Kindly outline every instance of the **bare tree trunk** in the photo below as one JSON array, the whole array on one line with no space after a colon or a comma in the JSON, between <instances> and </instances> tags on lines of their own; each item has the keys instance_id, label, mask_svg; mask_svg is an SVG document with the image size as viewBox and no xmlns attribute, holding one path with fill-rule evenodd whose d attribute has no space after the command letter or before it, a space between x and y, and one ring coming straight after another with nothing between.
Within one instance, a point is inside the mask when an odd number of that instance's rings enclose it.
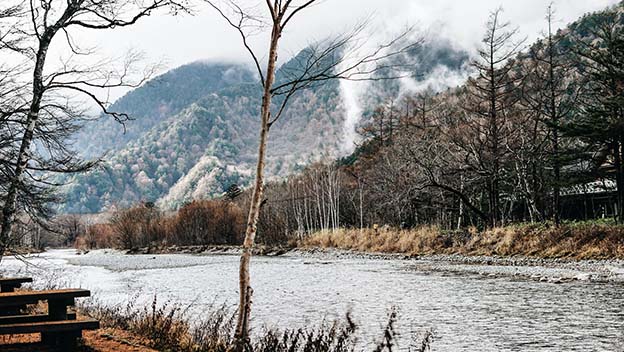
<instances>
[{"instance_id":1,"label":"bare tree trunk","mask_svg":"<svg viewBox=\"0 0 624 352\"><path fill-rule=\"evenodd\" d=\"M264 90L262 100L260 138L256 175L243 246L243 254L241 255L239 275L239 309L236 329L235 332L235 351L243 351L249 343L249 322L252 300L253 291L251 287L249 269L253 247L257 230L257 226L263 194L264 182L264 171L268 136L270 127L271 107L272 94L271 90L274 82L275 76L277 58L278 42L281 35L281 29L279 23L274 23L271 38Z\"/></svg>"},{"instance_id":2,"label":"bare tree trunk","mask_svg":"<svg viewBox=\"0 0 624 352\"><path fill-rule=\"evenodd\" d=\"M459 197L459 212L457 224L457 230L460 230L462 226L464 213L464 204L463 200ZM463 174L460 174L460 192L464 193L464 178Z\"/></svg>"},{"instance_id":3,"label":"bare tree trunk","mask_svg":"<svg viewBox=\"0 0 624 352\"><path fill-rule=\"evenodd\" d=\"M555 65L554 48L552 28L553 13L552 4L548 9L547 17L548 23L548 71L550 94L549 100L550 106L550 111L552 123L553 163L554 174L553 197L553 217L555 226L560 226L560 205L561 169L559 151L559 113L556 101L557 95L556 90L555 71L554 73Z\"/></svg>"},{"instance_id":4,"label":"bare tree trunk","mask_svg":"<svg viewBox=\"0 0 624 352\"><path fill-rule=\"evenodd\" d=\"M292 80L275 84L276 67L279 41L284 27L297 15L314 4L318 0L308 0L296 5L291 1L265 1L271 17L271 32L266 71L262 72L259 58L248 44L248 33L244 30L250 26L255 27L264 25L264 22L248 14L234 1L229 1L227 7L234 15L226 15L227 10L209 0L205 0L240 34L244 46L253 59L262 83L263 93L261 115L260 137L255 181L252 195L239 271L239 311L232 350L243 351L249 346L249 322L252 300L249 267L257 229L257 225L263 196L264 172L267 144L270 127L283 113L289 100L296 92L309 88L310 84L316 82L324 82L330 79L355 79L361 76L372 76L370 70L363 74L354 70L360 65L380 62L389 56L381 49L391 47L391 44L381 45L378 49L356 61L356 65L348 65L344 70L339 67L350 59L344 54L341 59L334 60L325 67L317 67L328 58L335 58L335 54L339 52L343 53L360 31L356 29L353 33L330 41L311 53L315 58L301 69L302 74ZM284 97L275 109L275 115L271 116L272 97L278 95ZM319 216L329 218L330 214L325 213L326 209L319 209ZM395 52L405 52L415 46L410 44ZM394 43L409 34L409 30L390 43ZM323 194L316 193L316 197L324 198ZM310 221L315 220L310 213ZM312 203L309 212L313 211Z\"/></svg>"},{"instance_id":5,"label":"bare tree trunk","mask_svg":"<svg viewBox=\"0 0 624 352\"><path fill-rule=\"evenodd\" d=\"M623 162L621 158L620 145L619 141L614 141L613 145L614 165L616 177L617 195L617 199L615 208L615 215L614 217L617 223L622 223L622 205L624 202L624 168L622 164Z\"/></svg>"},{"instance_id":6,"label":"bare tree trunk","mask_svg":"<svg viewBox=\"0 0 624 352\"><path fill-rule=\"evenodd\" d=\"M359 205L360 229L363 229L364 226L362 225L364 224L363 217L363 193L362 186L360 183L359 177L358 179L359 197Z\"/></svg>"}]
</instances>

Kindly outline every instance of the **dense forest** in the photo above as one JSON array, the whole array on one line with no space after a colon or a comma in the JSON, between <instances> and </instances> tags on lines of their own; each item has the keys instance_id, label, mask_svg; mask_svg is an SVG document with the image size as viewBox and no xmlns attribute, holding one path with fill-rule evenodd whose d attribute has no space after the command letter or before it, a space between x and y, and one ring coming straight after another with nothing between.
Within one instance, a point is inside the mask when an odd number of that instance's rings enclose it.
<instances>
[{"instance_id":1,"label":"dense forest","mask_svg":"<svg viewBox=\"0 0 624 352\"><path fill-rule=\"evenodd\" d=\"M624 55L623 6L586 16L557 33L548 32L542 40L521 51L522 43L513 28L501 21L499 11L492 14L478 57L472 64L475 73L465 85L442 93L424 92L413 95L391 98L377 107L368 122L359 128L364 141L353 154L334 163L315 165L285 181L272 183L268 187L265 211L286 224L287 232L311 233L319 230L343 227L370 227L378 223L402 228L433 224L448 229L470 226L485 227L499 226L516 222L531 222L610 217L621 222L623 181L621 121L623 117ZM575 195L614 194L614 200L580 213L572 211L582 203Z\"/></svg>"},{"instance_id":2,"label":"dense forest","mask_svg":"<svg viewBox=\"0 0 624 352\"><path fill-rule=\"evenodd\" d=\"M359 129L365 140L353 155L331 164L314 166L287 181L270 184L266 212L273 210L289 223L289 230L308 233L321 229L343 227L369 227L376 223L400 227L434 224L447 229L469 226L490 227L517 222L560 221L561 217L574 219L606 215L621 221L623 180L621 123L623 116L624 40L622 6L604 12L588 15L557 33L547 32L546 37L522 52L522 41L511 26L501 21L499 12L492 13L479 55L472 65L475 72L464 86L442 93L422 92L415 95L392 98L377 108L367 123ZM605 205L602 215L594 208L592 214L575 214L571 211L580 188L587 193L614 192L616 200Z\"/></svg>"}]
</instances>

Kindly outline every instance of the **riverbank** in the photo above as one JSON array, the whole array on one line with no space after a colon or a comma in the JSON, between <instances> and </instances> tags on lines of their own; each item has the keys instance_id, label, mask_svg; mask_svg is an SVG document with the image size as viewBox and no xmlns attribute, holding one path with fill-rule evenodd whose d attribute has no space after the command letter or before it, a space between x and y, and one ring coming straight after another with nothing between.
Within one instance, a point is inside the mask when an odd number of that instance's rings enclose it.
<instances>
[{"instance_id":1,"label":"riverbank","mask_svg":"<svg viewBox=\"0 0 624 352\"><path fill-rule=\"evenodd\" d=\"M548 223L514 225L480 231L474 228L454 231L443 231L435 227L424 227L406 230L399 230L390 228L368 229L343 229L319 232L303 240L299 246L306 248L333 248L353 250L362 252L397 253L411 256L416 255L450 255L506 257L522 256L528 258L551 259L592 260L601 259L624 259L624 226L589 222L566 224L556 227Z\"/></svg>"},{"instance_id":2,"label":"riverbank","mask_svg":"<svg viewBox=\"0 0 624 352\"><path fill-rule=\"evenodd\" d=\"M256 249L256 255L263 257L285 257L303 260L307 264L330 264L342 260L367 260L400 261L409 263L413 269L423 272L462 275L473 275L492 278L501 277L553 283L557 284L577 281L611 283L624 283L624 259L585 259L563 258L536 258L519 255L501 256L450 254L435 254L409 255L397 253L366 252L348 249L309 247L285 248L261 247ZM144 256L159 255L230 256L239 255L242 251L241 247L233 246L202 246L174 247L155 249L142 248L130 253ZM125 270L129 268L112 265L103 256L101 262L94 260L98 264L114 270ZM154 263L156 268L161 264Z\"/></svg>"},{"instance_id":3,"label":"riverbank","mask_svg":"<svg viewBox=\"0 0 624 352\"><path fill-rule=\"evenodd\" d=\"M82 340L78 348L78 352L158 352L158 350L148 347L149 342L140 336L131 332L113 328L104 328L94 331L84 331ZM17 335L0 337L0 349L4 352L29 352L33 351L42 352L55 352L55 350L39 343L40 339L35 333L30 335Z\"/></svg>"},{"instance_id":4,"label":"riverbank","mask_svg":"<svg viewBox=\"0 0 624 352\"><path fill-rule=\"evenodd\" d=\"M138 309L132 301L125 304L123 309L94 303L78 306L79 314L98 319L103 327L98 330L85 332L78 351L87 352L148 352L165 351L188 352L223 352L231 350L233 343L235 314L224 307L213 308L204 312L204 319L192 319L186 315L189 307L169 303L159 304L155 298L151 305ZM276 328L266 329L260 333L253 333L248 351L261 352L337 352L356 351L358 327L348 313L344 320L320 324L319 326L295 329L287 328L281 331ZM32 335L8 336L0 345L3 351L24 352L33 350L46 351L45 346L39 346L37 337ZM396 312L392 312L380 335L384 337L371 351L386 351L387 346L396 345L396 334L394 328L397 318ZM419 348L413 350L423 352L429 349L433 339L433 334L427 331L413 338Z\"/></svg>"},{"instance_id":5,"label":"riverbank","mask_svg":"<svg viewBox=\"0 0 624 352\"><path fill-rule=\"evenodd\" d=\"M575 281L624 282L624 227L597 223L577 223L556 227L545 224L526 224L493 229L480 232L474 229L459 231L442 231L434 227L425 227L407 230L398 230L389 228L371 229L345 229L317 233L298 243L296 247L282 247L258 245L254 250L254 255L265 256L293 256L331 261L339 258L368 259L412 260L417 270L489 276L504 276L556 283ZM195 254L200 255L241 254L240 246L161 246L131 249L127 254Z\"/></svg>"},{"instance_id":6,"label":"riverbank","mask_svg":"<svg viewBox=\"0 0 624 352\"><path fill-rule=\"evenodd\" d=\"M97 295L89 299L79 302L75 308L79 320L93 318L99 321L101 329L84 331L78 345L77 352L146 352L165 351L188 352L229 352L234 344L234 330L236 315L236 310L225 305L206 307L199 316L188 314L195 304L185 305L175 301L167 300L161 303L155 294L150 302L139 303L132 299L113 305L102 303ZM345 318L332 321L323 320L318 324L312 324L299 328L280 326L266 327L262 330L252 332L247 350L257 352L338 352L357 351L385 351L388 346L397 345L395 327L398 314L393 308L389 313L387 322L381 330L379 342L376 346L363 349L358 343L359 326L347 312ZM49 352L58 351L42 343L39 334L0 335L0 350L8 352L26 352L30 351ZM423 330L423 333L412 337L414 343L421 347L415 350L425 352L433 341L433 332ZM29 314L47 314L47 304L29 305ZM32 288L23 288L18 290L29 290Z\"/></svg>"}]
</instances>

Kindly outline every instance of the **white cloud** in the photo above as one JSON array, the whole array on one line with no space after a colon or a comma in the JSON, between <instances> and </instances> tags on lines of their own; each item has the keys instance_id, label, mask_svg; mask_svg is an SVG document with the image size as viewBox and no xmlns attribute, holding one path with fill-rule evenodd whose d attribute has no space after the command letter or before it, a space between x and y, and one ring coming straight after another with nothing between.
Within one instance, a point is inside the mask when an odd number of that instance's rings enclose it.
<instances>
[{"instance_id":1,"label":"white cloud","mask_svg":"<svg viewBox=\"0 0 624 352\"><path fill-rule=\"evenodd\" d=\"M530 40L535 39L544 27L544 14L550 0L487 0L469 1L447 0L325 0L302 14L287 30L283 37L281 63L312 41L345 31L366 17L372 16L375 28L390 30L419 23L424 29L435 25L435 31L470 49L480 40L489 11L501 6L505 9L504 18L517 25ZM90 45L96 45L108 54L118 55L120 48L135 47L145 51L152 59L166 58L170 66L177 66L193 61L204 59L223 59L248 62L248 57L242 47L238 35L214 12L198 1L196 16L156 14L131 27L105 31L89 31L79 35L81 41ZM595 11L618 2L617 0L557 0L555 4L561 27L587 12ZM252 45L260 52L265 49L265 34L252 37ZM244 0L250 4L264 4L256 0Z\"/></svg>"}]
</instances>

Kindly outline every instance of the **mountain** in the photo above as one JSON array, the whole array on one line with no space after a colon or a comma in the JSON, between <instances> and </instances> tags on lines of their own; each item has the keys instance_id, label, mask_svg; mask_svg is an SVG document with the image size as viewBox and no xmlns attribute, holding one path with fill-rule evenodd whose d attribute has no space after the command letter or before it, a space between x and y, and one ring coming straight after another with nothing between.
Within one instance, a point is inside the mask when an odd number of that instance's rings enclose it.
<instances>
[{"instance_id":1,"label":"mountain","mask_svg":"<svg viewBox=\"0 0 624 352\"><path fill-rule=\"evenodd\" d=\"M218 63L206 63L196 62L172 70L148 82L143 86L128 93L113 104L109 110L128 114L131 120L123 124L117 123L108 116L101 116L97 121L88 123L75 138L78 150L86 157L97 157L108 151L122 148L127 143L138 138L164 120L179 113L196 101L210 94L231 86L254 82L255 77L250 71L238 65Z\"/></svg>"},{"instance_id":2,"label":"mountain","mask_svg":"<svg viewBox=\"0 0 624 352\"><path fill-rule=\"evenodd\" d=\"M204 62L197 62L174 69L160 76L120 98L110 109L127 113L133 118L123 126L105 116L87 125L75 138L75 145L85 157L105 156L102 166L86 174L72 176L64 190L65 201L59 210L63 212L95 213L114 206L126 207L141 201L156 201L163 209L176 208L194 199L205 198L221 194L231 184L247 185L252 180L258 143L257 131L261 91L251 70L242 65ZM345 111L339 82L331 81L325 84L302 92L292 98L282 117L271 130L267 162L267 174L271 177L285 176L319 159L339 157L344 131ZM469 58L467 53L453 47L450 43L431 40L401 58L414 63L410 70L410 82L418 84L426 84L442 73L465 78L465 68ZM369 84L362 103L366 114L382 97L392 95L405 88L401 82L382 81ZM277 71L277 82L293 70L308 52L304 50Z\"/></svg>"}]
</instances>

